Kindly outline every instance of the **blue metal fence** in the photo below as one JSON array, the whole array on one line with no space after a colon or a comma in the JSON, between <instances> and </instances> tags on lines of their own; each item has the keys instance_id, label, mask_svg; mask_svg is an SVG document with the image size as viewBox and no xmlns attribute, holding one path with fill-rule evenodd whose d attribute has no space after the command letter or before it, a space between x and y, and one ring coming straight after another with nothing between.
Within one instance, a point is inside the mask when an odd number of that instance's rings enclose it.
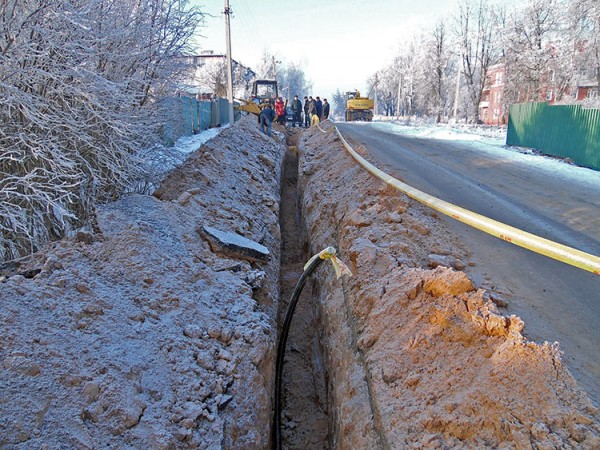
<instances>
[{"instance_id":1,"label":"blue metal fence","mask_svg":"<svg viewBox=\"0 0 600 450\"><path fill-rule=\"evenodd\" d=\"M600 170L600 109L585 109L578 105L549 105L545 103L524 103L511 105L507 135L507 145L535 148L546 154L572 159L576 164Z\"/></svg>"},{"instance_id":2,"label":"blue metal fence","mask_svg":"<svg viewBox=\"0 0 600 450\"><path fill-rule=\"evenodd\" d=\"M227 99L218 98L210 101L201 101L191 97L182 96L180 97L173 97L166 100L166 107L167 115L165 119L164 131L163 136L166 145L173 145L181 136L188 136L213 127L225 125L229 123L228 103Z\"/></svg>"}]
</instances>

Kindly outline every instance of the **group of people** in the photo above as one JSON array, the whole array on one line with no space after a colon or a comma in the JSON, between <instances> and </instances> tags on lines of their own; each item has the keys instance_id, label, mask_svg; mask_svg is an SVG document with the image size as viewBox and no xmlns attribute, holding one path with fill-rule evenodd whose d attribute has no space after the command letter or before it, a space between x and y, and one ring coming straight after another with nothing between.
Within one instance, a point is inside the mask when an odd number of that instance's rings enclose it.
<instances>
[{"instance_id":1,"label":"group of people","mask_svg":"<svg viewBox=\"0 0 600 450\"><path fill-rule=\"evenodd\" d=\"M321 101L320 97L304 96L304 106L296 94L290 105L292 112L292 127L296 127L296 123L300 127L304 126L306 127L313 126L328 118L330 113L330 105L325 98ZM285 125L286 121L286 115L287 99L285 104L281 96L275 100L274 108L272 108L270 102L267 101L265 106L260 113L258 119L261 131L269 136L271 135L271 130L273 121L277 121L280 125ZM304 117L301 116L304 112Z\"/></svg>"},{"instance_id":2,"label":"group of people","mask_svg":"<svg viewBox=\"0 0 600 450\"><path fill-rule=\"evenodd\" d=\"M321 121L325 120L329 117L330 109L330 105L326 99L321 100L318 95L314 100L312 96L305 96L303 108L304 114L304 127L312 126L319 123ZM300 119L300 111L297 116L299 127L302 123ZM293 120L293 125L296 123Z\"/></svg>"}]
</instances>

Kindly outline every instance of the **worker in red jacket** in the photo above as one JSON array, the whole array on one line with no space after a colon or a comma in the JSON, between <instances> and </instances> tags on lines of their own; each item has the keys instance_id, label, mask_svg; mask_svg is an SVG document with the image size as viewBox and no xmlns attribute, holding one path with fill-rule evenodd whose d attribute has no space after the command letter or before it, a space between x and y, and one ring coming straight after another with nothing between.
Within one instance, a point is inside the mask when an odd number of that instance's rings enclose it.
<instances>
[{"instance_id":1,"label":"worker in red jacket","mask_svg":"<svg viewBox=\"0 0 600 450\"><path fill-rule=\"evenodd\" d=\"M286 110L286 106L284 102L283 101L282 97L280 97L276 100L275 105L275 111L277 118L277 122L282 125L285 125Z\"/></svg>"}]
</instances>

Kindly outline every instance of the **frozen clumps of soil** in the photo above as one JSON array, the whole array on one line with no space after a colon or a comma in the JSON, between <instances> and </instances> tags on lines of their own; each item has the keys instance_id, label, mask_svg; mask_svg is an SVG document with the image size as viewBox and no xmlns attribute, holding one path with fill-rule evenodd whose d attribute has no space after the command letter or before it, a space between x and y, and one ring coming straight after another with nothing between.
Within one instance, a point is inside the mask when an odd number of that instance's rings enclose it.
<instances>
[{"instance_id":1,"label":"frozen clumps of soil","mask_svg":"<svg viewBox=\"0 0 600 450\"><path fill-rule=\"evenodd\" d=\"M47 448L113 449L142 448L268 448L271 396L279 258L279 178L284 145L258 133L252 119L245 119L204 145L162 183L155 197L133 195L99 209L98 223L104 235L77 240L64 240L35 255L20 271L35 269L33 279L10 272L0 285L0 447L15 449ZM215 254L196 230L203 225L242 236L268 248L271 259L263 263Z\"/></svg>"},{"instance_id":2,"label":"frozen clumps of soil","mask_svg":"<svg viewBox=\"0 0 600 450\"><path fill-rule=\"evenodd\" d=\"M314 128L305 133L301 146L300 172L307 237L314 253L329 245L335 246L354 274L352 278L337 281L330 270L320 269L320 306L322 310L324 342L329 379L329 405L333 448L600 448L600 426L596 409L563 365L557 345L529 343L521 334L524 324L518 317L501 315L485 291L476 289L466 275L438 263L442 258L455 267L464 267L466 257L456 239L441 226L434 213L388 187L359 167L345 151L334 131L324 133Z\"/></svg>"}]
</instances>

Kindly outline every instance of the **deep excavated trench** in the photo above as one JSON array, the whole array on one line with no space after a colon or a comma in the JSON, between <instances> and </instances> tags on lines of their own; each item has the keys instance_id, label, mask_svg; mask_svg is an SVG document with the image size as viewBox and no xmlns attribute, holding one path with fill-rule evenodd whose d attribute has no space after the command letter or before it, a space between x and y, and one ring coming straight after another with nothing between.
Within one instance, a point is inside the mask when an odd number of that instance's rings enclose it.
<instances>
[{"instance_id":1,"label":"deep excavated trench","mask_svg":"<svg viewBox=\"0 0 600 450\"><path fill-rule=\"evenodd\" d=\"M556 346L528 342L520 333L524 325L520 318L503 316L490 299L492 293L476 288L460 268L470 256L463 250L460 239L443 226L434 213L378 181L352 161L328 123L321 130L313 128L288 137L287 145L298 144L299 163L293 153L286 158L281 216L284 239L282 250L282 291L297 281L306 258L327 246L334 246L355 275L338 279L325 264L312 275L319 285L307 285L293 322L285 369L284 448L600 448L597 412L562 365ZM301 230L286 227L291 219ZM289 189L297 175L299 188ZM282 308L286 306L289 293L282 296ZM303 251L307 241L311 250Z\"/></svg>"},{"instance_id":2,"label":"deep excavated trench","mask_svg":"<svg viewBox=\"0 0 600 450\"><path fill-rule=\"evenodd\" d=\"M462 271L451 269L470 262L459 241L430 211L391 189L360 168L344 150L330 123L288 135L287 145L299 148L299 156L290 148L284 163L281 142L261 135L250 116L211 140L161 183L161 196L129 196L100 210L99 223L104 237L89 244L65 239L37 255L25 269L43 268L35 277L11 276L0 284L0 381L4 402L0 402L0 448L104 448L110 445L135 448L269 448L276 314L285 312L289 294L309 256L332 244L354 274L337 279L328 263L321 264L305 288L292 323L284 375L283 448L407 449L460 448L600 448L599 413L563 366L557 346L530 342L521 335L524 324L515 316L503 316L483 289L477 290ZM251 262L213 247L198 235L198 226L206 223L265 244L274 256L268 263ZM284 294L276 294L279 271Z\"/></svg>"},{"instance_id":3,"label":"deep excavated trench","mask_svg":"<svg viewBox=\"0 0 600 450\"><path fill-rule=\"evenodd\" d=\"M326 380L326 373L320 339L321 328L318 310L313 292L316 288L314 281L309 279L298 302L293 318L287 343L283 377L284 382L282 406L282 439L283 449L329 449ZM282 176L280 217L281 241L280 299L278 311L278 321L280 328L296 283L302 274L304 265L309 258L308 250L299 200L298 179L298 164L299 160L297 145L301 130L289 130L286 140L287 148L284 158Z\"/></svg>"}]
</instances>

